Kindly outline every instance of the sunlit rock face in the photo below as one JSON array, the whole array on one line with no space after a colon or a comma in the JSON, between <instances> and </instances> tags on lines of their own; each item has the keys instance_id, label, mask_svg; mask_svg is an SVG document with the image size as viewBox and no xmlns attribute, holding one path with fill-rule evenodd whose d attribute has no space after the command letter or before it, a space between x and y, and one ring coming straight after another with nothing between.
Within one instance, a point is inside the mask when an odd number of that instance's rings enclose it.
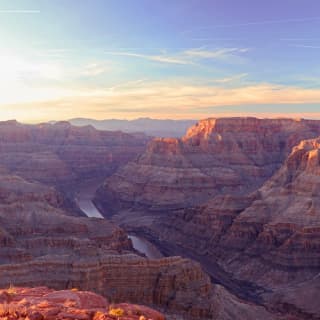
<instances>
[{"instance_id":1,"label":"sunlit rock face","mask_svg":"<svg viewBox=\"0 0 320 320\"><path fill-rule=\"evenodd\" d=\"M260 187L279 167L289 153L292 147L304 139L312 138L320 134L320 121L279 119L233 118L203 120L189 129L186 135L181 139L156 139L149 143L146 152L133 161L118 170L112 177L108 178L100 190L97 202L101 202L101 207L108 208L110 214L120 208L130 208L134 207L153 210L159 210L191 207L202 203L220 194L246 194Z\"/></svg>"},{"instance_id":2,"label":"sunlit rock face","mask_svg":"<svg viewBox=\"0 0 320 320\"><path fill-rule=\"evenodd\" d=\"M90 291L83 291L76 287L63 290L56 290L42 286L32 287L23 287L11 286L0 290L0 317L11 320L30 319L53 320L61 319L88 320L113 320L117 319L134 320L151 320L202 319L231 320L236 318L240 320L253 320L257 319L266 320L275 320L280 318L266 311L263 307L250 305L243 302L230 295L221 286L216 286L214 292L214 311L209 317L203 318L199 313L178 315L168 312L162 309L163 313L155 310L156 306L152 308L139 304L128 303L127 301L115 303L112 296L108 299ZM286 320L282 316L280 320Z\"/></svg>"},{"instance_id":3,"label":"sunlit rock face","mask_svg":"<svg viewBox=\"0 0 320 320\"><path fill-rule=\"evenodd\" d=\"M0 300L2 304L0 311L1 317L12 320L27 319L51 320L60 319L89 320L113 320L118 315L128 320L147 319L162 320L166 319L163 314L144 306L125 303L116 305L109 302L103 297L88 291L80 291L76 288L69 290L56 291L45 287L37 287L33 288L23 287L11 287L0 291Z\"/></svg>"},{"instance_id":4,"label":"sunlit rock face","mask_svg":"<svg viewBox=\"0 0 320 320\"><path fill-rule=\"evenodd\" d=\"M320 261L319 250L320 239L319 200L320 181L319 146L320 122L303 120L263 120L252 118L234 118L230 119L208 119L191 128L183 139L156 139L149 144L147 151L136 160L123 167L106 181L96 194L96 203L103 209L106 216L110 216L125 228L146 236L169 254L178 253L198 259L211 274L232 291L239 292L235 284L240 280L240 292L253 293L253 299L257 298L265 305L300 319L312 319L320 314L317 308L317 299L312 294L319 286ZM302 291L306 290L308 299L304 299ZM257 287L247 287L248 282Z\"/></svg>"}]
</instances>

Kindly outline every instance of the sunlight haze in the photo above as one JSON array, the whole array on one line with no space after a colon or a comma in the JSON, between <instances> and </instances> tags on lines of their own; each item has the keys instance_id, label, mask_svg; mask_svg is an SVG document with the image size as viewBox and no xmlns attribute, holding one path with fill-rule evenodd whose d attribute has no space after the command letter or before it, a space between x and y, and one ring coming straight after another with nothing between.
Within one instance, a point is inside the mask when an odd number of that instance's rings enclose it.
<instances>
[{"instance_id":1,"label":"sunlight haze","mask_svg":"<svg viewBox=\"0 0 320 320\"><path fill-rule=\"evenodd\" d=\"M249 115L276 117L285 115L292 117L320 118L319 106L320 96L319 36L320 18L316 14L316 1L283 1L275 11L276 1L262 2L246 1L246 7L235 1L202 1L200 7L198 1L167 1L161 2L115 0L69 1L1 0L0 5L0 89L0 119L16 118L21 121L32 122L66 119L79 116L99 119L110 118L131 119L141 117L188 119L197 119L210 116ZM234 17L232 11L238 11Z\"/></svg>"}]
</instances>

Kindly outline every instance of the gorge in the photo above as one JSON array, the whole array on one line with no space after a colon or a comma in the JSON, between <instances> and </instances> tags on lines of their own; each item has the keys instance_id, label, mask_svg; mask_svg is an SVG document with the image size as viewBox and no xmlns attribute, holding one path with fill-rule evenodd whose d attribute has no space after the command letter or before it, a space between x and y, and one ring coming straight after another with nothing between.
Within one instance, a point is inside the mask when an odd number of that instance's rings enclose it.
<instances>
[{"instance_id":1,"label":"gorge","mask_svg":"<svg viewBox=\"0 0 320 320\"><path fill-rule=\"evenodd\" d=\"M315 120L237 118L205 119L188 130L187 134L180 139L155 139L149 143L145 152L110 176L98 190L94 201L103 214L126 230L145 237L168 255L180 255L200 261L204 268L216 282L220 283L233 293L240 297L276 310L290 313L300 319L313 319L318 317L317 300L311 293L318 287L319 261L318 253L319 233L319 212L317 206L319 175L318 146L314 139L320 136L320 122ZM309 299L305 300L301 293L303 287Z\"/></svg>"},{"instance_id":2,"label":"gorge","mask_svg":"<svg viewBox=\"0 0 320 320\"><path fill-rule=\"evenodd\" d=\"M186 135L180 139L166 138L151 139L146 136L100 131L90 127L74 127L67 123L25 125L12 121L0 123L0 272L0 286L6 288L11 284L28 287L47 286L57 290L75 288L92 291L118 303L125 302L144 304L162 311L168 319L219 319L264 320L319 319L319 312L316 293L320 285L319 242L319 151L320 121L283 119L224 118L203 120L189 129Z\"/></svg>"}]
</instances>

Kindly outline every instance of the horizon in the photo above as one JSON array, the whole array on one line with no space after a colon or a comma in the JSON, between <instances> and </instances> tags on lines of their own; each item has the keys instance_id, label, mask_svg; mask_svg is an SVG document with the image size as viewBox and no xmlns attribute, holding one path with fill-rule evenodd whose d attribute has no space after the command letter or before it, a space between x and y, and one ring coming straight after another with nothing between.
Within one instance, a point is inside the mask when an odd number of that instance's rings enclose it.
<instances>
[{"instance_id":1,"label":"horizon","mask_svg":"<svg viewBox=\"0 0 320 320\"><path fill-rule=\"evenodd\" d=\"M197 120L212 117L254 116L260 118L303 118L320 119L320 65L318 61L320 42L318 31L320 27L320 16L315 14L320 8L318 1L310 0L305 2L288 0L280 2L272 0L267 3L258 3L252 0L198 1L156 1L151 3L146 0L132 2L128 0L116 1L93 0L89 2L70 1L2 0L0 4L0 88L2 93L0 99L0 120L16 119L20 122L31 123L66 120L74 118L109 119L123 119L129 120L148 117L156 119Z\"/></svg>"},{"instance_id":2,"label":"horizon","mask_svg":"<svg viewBox=\"0 0 320 320\"><path fill-rule=\"evenodd\" d=\"M12 118L4 119L0 119L0 123L9 122L16 122L20 124L37 125L46 123L53 124L61 122L67 122L74 126L70 121L80 120L95 121L99 122L108 121L124 121L131 122L140 120L161 121L175 121L182 122L193 121L198 122L209 119L225 119L250 118L262 120L293 120L298 121L309 120L313 120L315 121L320 120L320 118L312 117L304 117L296 116L298 117L290 116L275 116L270 115L262 116L246 115L240 116L236 115L230 116L216 116L212 115L204 118L194 119L183 119L163 118L141 117L129 119L121 118L108 118L100 119L80 117L71 118L58 120L52 120L35 122L33 121L21 121L18 119Z\"/></svg>"}]
</instances>

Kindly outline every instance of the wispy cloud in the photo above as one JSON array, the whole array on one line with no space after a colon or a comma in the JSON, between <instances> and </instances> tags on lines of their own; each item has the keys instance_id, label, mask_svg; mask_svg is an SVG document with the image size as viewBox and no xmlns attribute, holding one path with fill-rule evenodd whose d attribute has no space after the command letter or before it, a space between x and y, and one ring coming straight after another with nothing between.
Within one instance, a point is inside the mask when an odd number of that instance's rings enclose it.
<instances>
[{"instance_id":1,"label":"wispy cloud","mask_svg":"<svg viewBox=\"0 0 320 320\"><path fill-rule=\"evenodd\" d=\"M165 53L153 55L149 55L145 54L130 52L118 51L117 52L111 51L107 51L104 53L111 55L132 57L135 58L144 59L156 62L162 63L184 65L196 65L199 60L206 59L212 59L219 60L226 59L234 57L238 54L240 55L249 51L249 48L224 48L214 49L210 50L205 48L192 48L170 55Z\"/></svg>"},{"instance_id":2,"label":"wispy cloud","mask_svg":"<svg viewBox=\"0 0 320 320\"><path fill-rule=\"evenodd\" d=\"M290 46L300 48L315 49L320 49L320 46L312 45L302 45L298 44L296 45L292 45Z\"/></svg>"},{"instance_id":3,"label":"wispy cloud","mask_svg":"<svg viewBox=\"0 0 320 320\"><path fill-rule=\"evenodd\" d=\"M190 38L190 40L195 41L233 41L238 40L240 39L230 38L218 38L202 37L192 37L194 38Z\"/></svg>"},{"instance_id":4,"label":"wispy cloud","mask_svg":"<svg viewBox=\"0 0 320 320\"><path fill-rule=\"evenodd\" d=\"M219 79L216 79L212 81L212 82L220 84L226 84L236 82L247 77L248 75L247 73L243 73L241 74L240 74L232 76Z\"/></svg>"},{"instance_id":5,"label":"wispy cloud","mask_svg":"<svg viewBox=\"0 0 320 320\"><path fill-rule=\"evenodd\" d=\"M112 69L112 67L110 63L104 62L94 62L96 63L91 63L84 66L83 70L81 70L80 75L83 76L87 76L91 77L98 76L104 74Z\"/></svg>"},{"instance_id":6,"label":"wispy cloud","mask_svg":"<svg viewBox=\"0 0 320 320\"><path fill-rule=\"evenodd\" d=\"M98 87L94 89L86 88L61 89L49 88L33 88L32 93L25 91L21 92L18 100L12 102L8 108L8 103L0 103L0 110L18 110L23 111L25 119L30 117L30 110L37 110L36 114L45 114L45 110L52 112L47 114L47 118L68 117L76 116L75 112L85 117L104 118L115 116L119 117L128 115L137 116L144 114L155 116L179 117L190 117L195 114L203 116L212 114L215 108L223 106L232 106L255 105L259 110L259 105L304 104L311 104L320 103L320 88L307 89L300 87L265 84L248 85L235 87L222 87L215 84L209 85L200 85L189 83L164 81L156 82L146 82L142 79L110 88ZM20 99L24 98L30 98L24 102Z\"/></svg>"},{"instance_id":7,"label":"wispy cloud","mask_svg":"<svg viewBox=\"0 0 320 320\"><path fill-rule=\"evenodd\" d=\"M225 48L214 50L207 50L199 48L200 49L191 49L184 52L186 56L192 57L200 59L224 59L230 57L230 55L237 53L245 53L249 51L249 49L247 48Z\"/></svg>"},{"instance_id":8,"label":"wispy cloud","mask_svg":"<svg viewBox=\"0 0 320 320\"><path fill-rule=\"evenodd\" d=\"M304 41L319 41L320 39L320 38L283 38L279 39L282 41L286 41L290 42L291 41L295 42Z\"/></svg>"},{"instance_id":9,"label":"wispy cloud","mask_svg":"<svg viewBox=\"0 0 320 320\"><path fill-rule=\"evenodd\" d=\"M303 87L319 87L320 85L320 77L314 76L295 76L295 80L297 80L305 86Z\"/></svg>"},{"instance_id":10,"label":"wispy cloud","mask_svg":"<svg viewBox=\"0 0 320 320\"><path fill-rule=\"evenodd\" d=\"M171 56L167 55L149 55L137 53L127 52L119 52L107 51L104 53L108 54L120 56L125 56L129 57L140 58L152 61L163 63L175 64L179 64L183 65L192 64L192 61L185 60L178 57Z\"/></svg>"},{"instance_id":11,"label":"wispy cloud","mask_svg":"<svg viewBox=\"0 0 320 320\"><path fill-rule=\"evenodd\" d=\"M134 86L140 86L147 81L149 80L147 79L139 79L137 80L129 81L121 83L120 83L109 88L107 89L110 91L115 91L119 89L120 88L126 88Z\"/></svg>"},{"instance_id":12,"label":"wispy cloud","mask_svg":"<svg viewBox=\"0 0 320 320\"><path fill-rule=\"evenodd\" d=\"M184 31L183 34L189 34L197 30L207 30L223 28L245 27L248 26L263 25L284 24L301 23L305 22L320 21L320 17L307 17L305 18L297 18L287 19L273 20L253 21L246 22L233 24L225 24L217 25L205 26L189 30Z\"/></svg>"}]
</instances>

